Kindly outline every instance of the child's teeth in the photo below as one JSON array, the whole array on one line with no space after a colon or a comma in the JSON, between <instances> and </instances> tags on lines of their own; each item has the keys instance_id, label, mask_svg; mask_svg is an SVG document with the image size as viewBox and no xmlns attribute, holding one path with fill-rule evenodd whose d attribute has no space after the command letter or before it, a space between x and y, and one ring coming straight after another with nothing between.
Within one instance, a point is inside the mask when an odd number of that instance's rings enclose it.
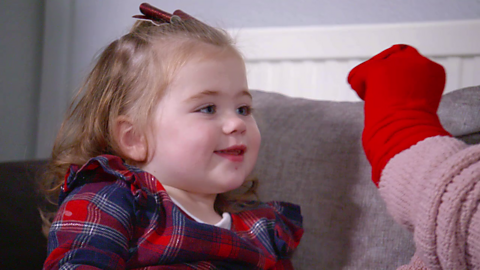
<instances>
[{"instance_id":1,"label":"child's teeth","mask_svg":"<svg viewBox=\"0 0 480 270\"><path fill-rule=\"evenodd\" d=\"M220 151L223 153L235 155L237 155L241 154L241 150L230 150L228 151Z\"/></svg>"}]
</instances>

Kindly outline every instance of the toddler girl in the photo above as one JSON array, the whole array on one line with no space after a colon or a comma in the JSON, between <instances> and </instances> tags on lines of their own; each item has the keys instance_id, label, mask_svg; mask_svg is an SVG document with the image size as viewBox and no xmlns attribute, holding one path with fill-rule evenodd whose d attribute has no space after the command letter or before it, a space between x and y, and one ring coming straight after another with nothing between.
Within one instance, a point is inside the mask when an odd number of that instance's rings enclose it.
<instances>
[{"instance_id":1,"label":"toddler girl","mask_svg":"<svg viewBox=\"0 0 480 270\"><path fill-rule=\"evenodd\" d=\"M293 269L290 258L302 235L302 218L298 206L282 202L254 203L243 201L241 197L253 193L256 181L245 181L255 164L260 144L260 134L252 113L252 97L248 90L244 61L226 33L205 24L178 10L172 15L145 4L139 7L143 14L129 33L112 43L103 51L63 124L56 139L49 168L50 175L48 185L55 196L59 196L59 208L51 224L48 237L48 256L43 269L68 269L80 266L80 269L132 269L149 267L153 269Z\"/></svg>"}]
</instances>

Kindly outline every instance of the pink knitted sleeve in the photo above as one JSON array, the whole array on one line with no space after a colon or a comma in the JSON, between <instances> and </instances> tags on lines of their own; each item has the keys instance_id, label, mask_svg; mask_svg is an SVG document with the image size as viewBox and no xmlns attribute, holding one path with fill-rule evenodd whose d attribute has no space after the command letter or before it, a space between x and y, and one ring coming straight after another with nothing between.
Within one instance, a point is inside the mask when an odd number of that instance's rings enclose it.
<instances>
[{"instance_id":1,"label":"pink knitted sleeve","mask_svg":"<svg viewBox=\"0 0 480 270\"><path fill-rule=\"evenodd\" d=\"M389 161L382 173L380 184L380 192L387 204L388 210L397 221L413 232L416 245L416 253L410 264L399 269L480 269L480 192L480 145L470 146L454 138L442 136L436 136L424 140L397 155Z\"/></svg>"}]
</instances>

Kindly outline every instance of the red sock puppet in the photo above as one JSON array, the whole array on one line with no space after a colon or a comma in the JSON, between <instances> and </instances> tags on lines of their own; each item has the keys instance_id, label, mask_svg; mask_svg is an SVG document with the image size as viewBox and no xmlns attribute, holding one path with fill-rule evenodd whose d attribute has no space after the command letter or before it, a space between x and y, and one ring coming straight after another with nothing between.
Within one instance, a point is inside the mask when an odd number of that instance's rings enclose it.
<instances>
[{"instance_id":1,"label":"red sock puppet","mask_svg":"<svg viewBox=\"0 0 480 270\"><path fill-rule=\"evenodd\" d=\"M348 82L361 99L365 101L364 111L365 115L365 125L362 137L362 142L367 158L372 166L372 180L378 186L382 170L392 157L420 141L432 136L441 135L452 136L441 126L437 113L438 108L445 84L445 72L442 66L419 54L415 48L407 45L395 45L352 69L348 77Z\"/></svg>"}]
</instances>

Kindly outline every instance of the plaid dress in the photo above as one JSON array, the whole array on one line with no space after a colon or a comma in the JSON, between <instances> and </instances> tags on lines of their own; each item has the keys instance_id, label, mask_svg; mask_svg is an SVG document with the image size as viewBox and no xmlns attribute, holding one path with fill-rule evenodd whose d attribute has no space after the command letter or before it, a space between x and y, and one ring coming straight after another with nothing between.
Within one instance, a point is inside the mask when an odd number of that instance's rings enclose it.
<instances>
[{"instance_id":1,"label":"plaid dress","mask_svg":"<svg viewBox=\"0 0 480 270\"><path fill-rule=\"evenodd\" d=\"M59 199L60 207L51 227L48 239L48 255L43 269L289 269L293 269L290 259L303 234L302 219L299 206L282 202L261 203L257 206L231 214L232 222L231 230L197 222L190 218L174 204L159 181L152 175L135 167L126 165L118 156L104 155L93 158L81 167L72 164L68 173Z\"/></svg>"}]
</instances>

